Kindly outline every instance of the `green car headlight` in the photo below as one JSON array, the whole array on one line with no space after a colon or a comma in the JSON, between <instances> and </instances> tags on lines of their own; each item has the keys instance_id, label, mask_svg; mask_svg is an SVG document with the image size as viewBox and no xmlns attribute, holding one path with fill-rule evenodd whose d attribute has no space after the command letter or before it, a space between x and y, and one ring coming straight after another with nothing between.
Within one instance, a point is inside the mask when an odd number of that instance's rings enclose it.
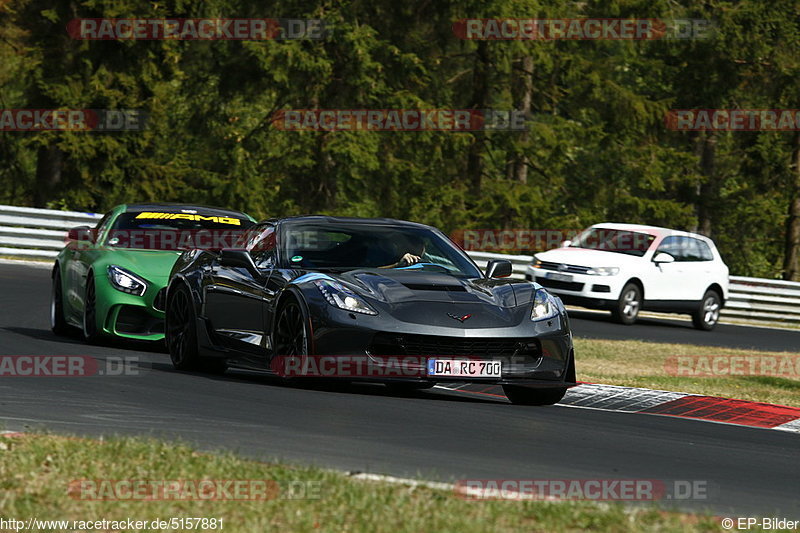
<instances>
[{"instance_id":1,"label":"green car headlight","mask_svg":"<svg viewBox=\"0 0 800 533\"><path fill-rule=\"evenodd\" d=\"M147 288L147 283L141 278L129 271L115 265L108 266L108 277L113 287L125 293L141 296L144 294Z\"/></svg>"},{"instance_id":2,"label":"green car headlight","mask_svg":"<svg viewBox=\"0 0 800 533\"><path fill-rule=\"evenodd\" d=\"M558 309L554 298L546 290L538 289L535 294L531 314L531 320L534 321L549 319L555 317L558 313Z\"/></svg>"}]
</instances>

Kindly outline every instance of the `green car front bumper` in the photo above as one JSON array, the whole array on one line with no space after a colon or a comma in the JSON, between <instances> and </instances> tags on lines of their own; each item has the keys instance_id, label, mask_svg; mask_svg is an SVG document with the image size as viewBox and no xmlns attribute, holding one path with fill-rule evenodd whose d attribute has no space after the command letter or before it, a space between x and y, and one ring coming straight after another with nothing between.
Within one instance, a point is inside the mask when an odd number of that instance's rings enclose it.
<instances>
[{"instance_id":1,"label":"green car front bumper","mask_svg":"<svg viewBox=\"0 0 800 533\"><path fill-rule=\"evenodd\" d=\"M144 294L140 296L123 292L113 286L106 275L97 274L94 279L96 286L96 306L97 328L105 334L125 338L148 341L159 341L164 339L164 311L167 279L163 278L157 282L147 279L148 285Z\"/></svg>"}]
</instances>

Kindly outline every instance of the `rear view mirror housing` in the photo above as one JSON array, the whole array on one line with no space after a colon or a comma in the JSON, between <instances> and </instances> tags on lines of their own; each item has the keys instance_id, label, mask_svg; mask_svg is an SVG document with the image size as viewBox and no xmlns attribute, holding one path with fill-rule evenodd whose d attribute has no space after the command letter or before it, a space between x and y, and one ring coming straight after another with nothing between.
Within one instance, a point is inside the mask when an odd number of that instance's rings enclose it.
<instances>
[{"instance_id":1,"label":"rear view mirror housing","mask_svg":"<svg viewBox=\"0 0 800 533\"><path fill-rule=\"evenodd\" d=\"M79 226L68 229L67 238L68 241L79 242L91 242L93 243L95 239L93 230L88 226Z\"/></svg>"},{"instance_id":2,"label":"rear view mirror housing","mask_svg":"<svg viewBox=\"0 0 800 533\"><path fill-rule=\"evenodd\" d=\"M510 276L513 270L511 262L507 260L492 260L487 264L486 271L486 279L495 278L502 278Z\"/></svg>"},{"instance_id":3,"label":"rear view mirror housing","mask_svg":"<svg viewBox=\"0 0 800 533\"><path fill-rule=\"evenodd\" d=\"M675 262L675 258L671 255L667 253L663 252L659 252L654 256L653 261L654 263L658 264L671 263Z\"/></svg>"},{"instance_id":4,"label":"rear view mirror housing","mask_svg":"<svg viewBox=\"0 0 800 533\"><path fill-rule=\"evenodd\" d=\"M254 278L259 279L262 277L261 273L257 267L251 255L247 250L237 249L221 249L219 255L220 266L246 269Z\"/></svg>"}]
</instances>

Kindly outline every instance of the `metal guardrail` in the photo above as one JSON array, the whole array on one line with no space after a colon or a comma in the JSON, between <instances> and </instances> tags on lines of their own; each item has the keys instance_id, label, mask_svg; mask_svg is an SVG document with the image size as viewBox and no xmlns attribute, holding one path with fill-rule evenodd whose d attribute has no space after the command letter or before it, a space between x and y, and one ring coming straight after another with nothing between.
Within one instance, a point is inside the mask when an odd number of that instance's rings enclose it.
<instances>
[{"instance_id":1,"label":"metal guardrail","mask_svg":"<svg viewBox=\"0 0 800 533\"><path fill-rule=\"evenodd\" d=\"M0 205L0 255L48 260L53 259L64 246L67 229L81 225L95 226L102 216L94 213L86 213Z\"/></svg>"},{"instance_id":2,"label":"metal guardrail","mask_svg":"<svg viewBox=\"0 0 800 533\"><path fill-rule=\"evenodd\" d=\"M732 277L730 279L730 297L721 315L732 317L771 321L800 322L800 283L744 277Z\"/></svg>"},{"instance_id":3,"label":"metal guardrail","mask_svg":"<svg viewBox=\"0 0 800 533\"><path fill-rule=\"evenodd\" d=\"M64 246L67 229L81 225L95 226L103 215L97 214L0 205L0 255L42 260L52 260ZM731 276L729 300L723 311L723 316L773 322L800 322L800 283L754 278ZM513 272L512 277L523 278L527 267L534 258L529 255L510 255L469 251L469 255L483 268L489 260L506 259L512 262Z\"/></svg>"}]
</instances>

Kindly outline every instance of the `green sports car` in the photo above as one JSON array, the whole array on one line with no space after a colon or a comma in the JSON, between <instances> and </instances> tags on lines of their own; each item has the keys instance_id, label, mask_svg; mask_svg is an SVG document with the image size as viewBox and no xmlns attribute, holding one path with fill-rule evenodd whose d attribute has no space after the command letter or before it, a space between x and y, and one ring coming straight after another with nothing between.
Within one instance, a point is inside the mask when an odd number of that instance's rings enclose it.
<instances>
[{"instance_id":1,"label":"green sports car","mask_svg":"<svg viewBox=\"0 0 800 533\"><path fill-rule=\"evenodd\" d=\"M151 203L117 206L103 217L94 229L84 226L70 229L66 246L58 255L52 272L51 327L56 334L66 334L75 329L81 330L86 340L92 342L104 336L112 336L156 342L164 338L164 297L170 271L182 252L191 249L218 249L235 247L245 237L245 232L255 221L248 215L235 211L191 205Z\"/></svg>"}]
</instances>

